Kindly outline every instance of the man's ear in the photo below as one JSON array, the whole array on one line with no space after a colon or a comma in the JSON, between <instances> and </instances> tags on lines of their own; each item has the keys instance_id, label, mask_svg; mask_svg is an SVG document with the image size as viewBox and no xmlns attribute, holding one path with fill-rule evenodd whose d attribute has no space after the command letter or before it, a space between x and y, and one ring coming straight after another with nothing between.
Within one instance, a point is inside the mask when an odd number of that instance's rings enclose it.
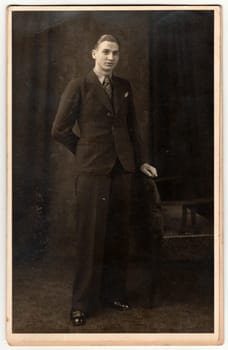
<instances>
[{"instance_id":1,"label":"man's ear","mask_svg":"<svg viewBox=\"0 0 228 350\"><path fill-rule=\"evenodd\" d=\"M92 58L95 59L96 59L96 50L94 48L92 51Z\"/></svg>"}]
</instances>

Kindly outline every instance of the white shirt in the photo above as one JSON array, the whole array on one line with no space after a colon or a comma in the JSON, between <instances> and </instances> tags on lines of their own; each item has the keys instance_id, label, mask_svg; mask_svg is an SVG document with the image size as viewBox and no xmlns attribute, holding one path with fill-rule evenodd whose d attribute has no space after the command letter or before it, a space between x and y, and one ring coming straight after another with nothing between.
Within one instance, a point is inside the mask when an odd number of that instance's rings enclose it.
<instances>
[{"instance_id":1,"label":"white shirt","mask_svg":"<svg viewBox=\"0 0 228 350\"><path fill-rule=\"evenodd\" d=\"M98 78L101 84L103 85L104 80L106 76L109 76L111 81L112 79L112 74L109 74L105 75L101 74L98 72L97 72L95 68L93 70L94 72Z\"/></svg>"}]
</instances>

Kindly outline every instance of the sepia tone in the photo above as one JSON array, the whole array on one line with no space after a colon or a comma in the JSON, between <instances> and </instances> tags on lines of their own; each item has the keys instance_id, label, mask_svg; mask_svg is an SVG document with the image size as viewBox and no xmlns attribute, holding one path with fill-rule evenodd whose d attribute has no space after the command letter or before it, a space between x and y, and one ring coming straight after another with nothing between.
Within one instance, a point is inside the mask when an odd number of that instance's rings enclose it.
<instances>
[{"instance_id":1,"label":"sepia tone","mask_svg":"<svg viewBox=\"0 0 228 350\"><path fill-rule=\"evenodd\" d=\"M214 299L215 276L214 271L215 253L214 240L214 170L215 162L214 67L214 9L175 10L170 9L131 11L103 10L25 11L12 11L12 268L12 333L19 334L87 333L92 334L106 333L191 334L213 334L215 330ZM131 229L129 266L127 283L131 308L127 314L105 309L90 319L84 328L76 329L69 323L69 312L77 235L75 230L74 156L51 138L51 128L61 94L70 79L86 74L92 69L91 49L99 36L106 32L111 33L119 39L121 47L120 61L115 73L131 81L140 132L149 150L151 163L156 165L159 177L155 180L142 180L138 174L135 178L135 190L132 194L133 219ZM149 299L151 281L158 276L159 287L154 305L150 306ZM159 211L159 221L154 205L158 198L160 194ZM157 241L156 230L159 225L161 235Z\"/></svg>"}]
</instances>

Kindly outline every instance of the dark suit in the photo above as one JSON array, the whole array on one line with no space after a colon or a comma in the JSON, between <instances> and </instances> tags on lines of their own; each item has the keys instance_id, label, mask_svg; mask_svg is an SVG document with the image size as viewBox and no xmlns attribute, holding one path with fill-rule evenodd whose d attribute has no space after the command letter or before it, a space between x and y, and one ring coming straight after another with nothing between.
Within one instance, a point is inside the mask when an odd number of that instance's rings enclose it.
<instances>
[{"instance_id":1,"label":"dark suit","mask_svg":"<svg viewBox=\"0 0 228 350\"><path fill-rule=\"evenodd\" d=\"M97 301L101 291L105 298L124 298L125 288L128 240L129 197L131 192L131 175L137 168L136 159L140 163L148 161L143 144L138 136L131 87L127 80L113 76L112 80L113 90L112 102L104 90L95 73L92 71L85 77L71 80L63 93L52 130L53 136L75 154L76 168L76 207L77 223L76 232L78 240L77 244L76 271L73 293L73 307L86 311L91 307L90 300ZM81 134L76 136L73 130L76 120Z\"/></svg>"}]
</instances>

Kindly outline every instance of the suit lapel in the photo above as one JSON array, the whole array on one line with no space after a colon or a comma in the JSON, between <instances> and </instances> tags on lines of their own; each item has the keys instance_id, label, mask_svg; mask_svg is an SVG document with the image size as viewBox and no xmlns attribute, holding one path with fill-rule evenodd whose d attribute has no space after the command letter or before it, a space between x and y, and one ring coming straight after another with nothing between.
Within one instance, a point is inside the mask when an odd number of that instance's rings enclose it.
<instances>
[{"instance_id":1,"label":"suit lapel","mask_svg":"<svg viewBox=\"0 0 228 350\"><path fill-rule=\"evenodd\" d=\"M91 84L93 84L94 88L94 91L96 95L102 104L104 104L108 110L113 111L113 108L112 103L105 91L96 75L92 70L88 75L88 79Z\"/></svg>"},{"instance_id":2,"label":"suit lapel","mask_svg":"<svg viewBox=\"0 0 228 350\"><path fill-rule=\"evenodd\" d=\"M120 107L122 102L123 102L124 88L118 79L114 76L113 77L113 104L115 112L117 113Z\"/></svg>"}]
</instances>

